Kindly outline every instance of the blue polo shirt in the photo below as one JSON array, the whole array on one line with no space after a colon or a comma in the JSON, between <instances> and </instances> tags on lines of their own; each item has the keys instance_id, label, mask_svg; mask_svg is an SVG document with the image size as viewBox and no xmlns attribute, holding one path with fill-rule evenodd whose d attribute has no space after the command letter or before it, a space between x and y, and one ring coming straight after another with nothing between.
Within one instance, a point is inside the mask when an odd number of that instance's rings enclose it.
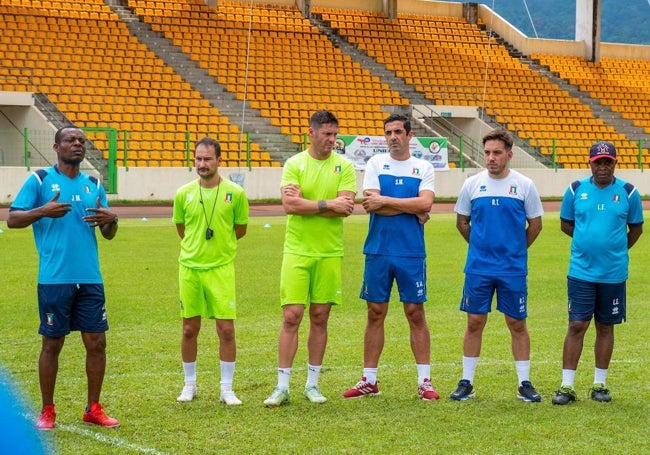
<instances>
[{"instance_id":1,"label":"blue polo shirt","mask_svg":"<svg viewBox=\"0 0 650 455\"><path fill-rule=\"evenodd\" d=\"M65 216L58 218L43 217L32 224L36 248L39 255L39 263L38 284L74 284L103 283L100 270L95 229L83 221L82 217L93 213L85 210L97 207L97 198L104 207L109 207L105 191L100 181L94 177L82 172L72 179L62 173L54 166L33 172L26 180L11 206L10 211L21 210L26 211L45 205L60 191L59 203L72 203L71 209Z\"/></svg>"},{"instance_id":2,"label":"blue polo shirt","mask_svg":"<svg viewBox=\"0 0 650 455\"><path fill-rule=\"evenodd\" d=\"M600 188L594 184L591 176L572 183L567 189L563 197L560 214L561 220L574 224L568 275L569 277L590 282L613 283L620 283L627 280L629 262L627 233L629 225L643 224L642 199L637 189L631 184L617 178L608 187Z\"/></svg>"}]
</instances>

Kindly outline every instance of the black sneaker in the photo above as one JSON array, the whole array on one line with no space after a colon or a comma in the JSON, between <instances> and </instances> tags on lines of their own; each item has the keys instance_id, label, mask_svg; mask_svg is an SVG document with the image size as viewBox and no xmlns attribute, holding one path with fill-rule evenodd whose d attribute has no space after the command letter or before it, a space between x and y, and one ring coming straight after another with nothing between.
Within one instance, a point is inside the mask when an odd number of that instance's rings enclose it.
<instances>
[{"instance_id":1,"label":"black sneaker","mask_svg":"<svg viewBox=\"0 0 650 455\"><path fill-rule=\"evenodd\" d=\"M577 400L577 395L573 387L569 386L563 386L558 390L556 391L551 403L555 405L567 405Z\"/></svg>"},{"instance_id":2,"label":"black sneaker","mask_svg":"<svg viewBox=\"0 0 650 455\"><path fill-rule=\"evenodd\" d=\"M534 387L530 381L523 381L518 389L518 397L526 402L541 402L542 398L540 394L536 391Z\"/></svg>"},{"instance_id":3,"label":"black sneaker","mask_svg":"<svg viewBox=\"0 0 650 455\"><path fill-rule=\"evenodd\" d=\"M474 389L470 381L466 379L459 380L458 386L456 390L450 394L450 399L458 401L464 401L475 396Z\"/></svg>"},{"instance_id":4,"label":"black sneaker","mask_svg":"<svg viewBox=\"0 0 650 455\"><path fill-rule=\"evenodd\" d=\"M600 402L611 402L611 396L608 389L601 383L595 383L590 390L590 399Z\"/></svg>"}]
</instances>

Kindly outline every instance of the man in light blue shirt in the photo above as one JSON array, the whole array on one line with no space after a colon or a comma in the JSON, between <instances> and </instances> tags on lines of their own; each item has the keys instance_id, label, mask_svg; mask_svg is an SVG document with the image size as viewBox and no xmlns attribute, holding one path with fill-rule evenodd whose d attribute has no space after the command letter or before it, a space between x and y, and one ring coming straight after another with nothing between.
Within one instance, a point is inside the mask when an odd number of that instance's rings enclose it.
<instances>
[{"instance_id":1,"label":"man in light blue shirt","mask_svg":"<svg viewBox=\"0 0 650 455\"><path fill-rule=\"evenodd\" d=\"M633 185L615 177L614 172L617 158L615 146L608 142L598 142L591 147L589 160L592 176L573 182L567 189L563 198L560 215L562 232L572 237L571 251L567 281L569 323L563 350L563 367L561 388L554 394L553 403L563 406L577 400L577 395L574 389L575 375L582 349L584 336L593 317L596 327L594 384L589 395L591 399L601 402L611 402L611 396L605 384L614 344L614 326L626 320L626 281L628 277L629 251L642 234L643 220L642 202L639 192Z\"/></svg>"}]
</instances>

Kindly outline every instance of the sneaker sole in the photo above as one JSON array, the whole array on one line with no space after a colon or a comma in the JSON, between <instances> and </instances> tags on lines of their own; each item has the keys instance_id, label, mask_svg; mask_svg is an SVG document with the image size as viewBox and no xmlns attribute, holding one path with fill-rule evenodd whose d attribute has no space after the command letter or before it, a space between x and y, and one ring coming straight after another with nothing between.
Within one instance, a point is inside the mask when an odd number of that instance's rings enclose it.
<instances>
[{"instance_id":1,"label":"sneaker sole","mask_svg":"<svg viewBox=\"0 0 650 455\"><path fill-rule=\"evenodd\" d=\"M474 393L461 397L450 397L451 400L456 401L466 401L470 399L475 397L475 393Z\"/></svg>"},{"instance_id":2,"label":"sneaker sole","mask_svg":"<svg viewBox=\"0 0 650 455\"><path fill-rule=\"evenodd\" d=\"M265 407L279 407L285 404L287 404L289 403L289 399L288 399L278 402L270 402L264 401L264 403L263 403Z\"/></svg>"},{"instance_id":3,"label":"sneaker sole","mask_svg":"<svg viewBox=\"0 0 650 455\"><path fill-rule=\"evenodd\" d=\"M56 425L52 427L40 427L36 426L35 428L39 431L50 431L54 429L55 429Z\"/></svg>"},{"instance_id":4,"label":"sneaker sole","mask_svg":"<svg viewBox=\"0 0 650 455\"><path fill-rule=\"evenodd\" d=\"M104 425L97 423L84 421L84 423L85 423L89 425L93 425L105 428L116 428L120 427L120 425L119 423L114 425Z\"/></svg>"},{"instance_id":5,"label":"sneaker sole","mask_svg":"<svg viewBox=\"0 0 650 455\"><path fill-rule=\"evenodd\" d=\"M378 393L371 393L355 396L346 396L342 395L342 398L347 399L353 399L370 397L377 396L381 394L381 391L376 392Z\"/></svg>"},{"instance_id":6,"label":"sneaker sole","mask_svg":"<svg viewBox=\"0 0 650 455\"><path fill-rule=\"evenodd\" d=\"M279 403L264 403L264 406L270 408L283 406L282 405L288 402L286 401Z\"/></svg>"}]
</instances>

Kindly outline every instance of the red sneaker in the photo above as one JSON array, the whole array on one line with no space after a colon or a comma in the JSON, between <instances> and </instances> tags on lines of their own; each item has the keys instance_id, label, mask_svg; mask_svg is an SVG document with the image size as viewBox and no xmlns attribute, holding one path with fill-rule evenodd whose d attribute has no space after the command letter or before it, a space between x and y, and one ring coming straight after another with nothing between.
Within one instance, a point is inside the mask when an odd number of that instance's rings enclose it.
<instances>
[{"instance_id":1,"label":"red sneaker","mask_svg":"<svg viewBox=\"0 0 650 455\"><path fill-rule=\"evenodd\" d=\"M51 404L44 407L36 422L36 428L39 430L50 430L54 429L56 425L55 422L56 415L55 410L55 404Z\"/></svg>"},{"instance_id":2,"label":"red sneaker","mask_svg":"<svg viewBox=\"0 0 650 455\"><path fill-rule=\"evenodd\" d=\"M343 398L354 398L372 396L379 395L380 393L379 389L377 384L370 384L364 375L356 385L346 391L342 394Z\"/></svg>"},{"instance_id":3,"label":"red sneaker","mask_svg":"<svg viewBox=\"0 0 650 455\"><path fill-rule=\"evenodd\" d=\"M439 400L440 396L431 383L430 379L425 378L423 383L419 385L418 389L418 393L420 397L424 400L428 401L433 400Z\"/></svg>"},{"instance_id":4,"label":"red sneaker","mask_svg":"<svg viewBox=\"0 0 650 455\"><path fill-rule=\"evenodd\" d=\"M111 428L119 427L120 423L115 419L109 416L104 412L101 404L97 402L93 402L90 407L89 411L84 412L83 417L83 421L87 423Z\"/></svg>"}]
</instances>

